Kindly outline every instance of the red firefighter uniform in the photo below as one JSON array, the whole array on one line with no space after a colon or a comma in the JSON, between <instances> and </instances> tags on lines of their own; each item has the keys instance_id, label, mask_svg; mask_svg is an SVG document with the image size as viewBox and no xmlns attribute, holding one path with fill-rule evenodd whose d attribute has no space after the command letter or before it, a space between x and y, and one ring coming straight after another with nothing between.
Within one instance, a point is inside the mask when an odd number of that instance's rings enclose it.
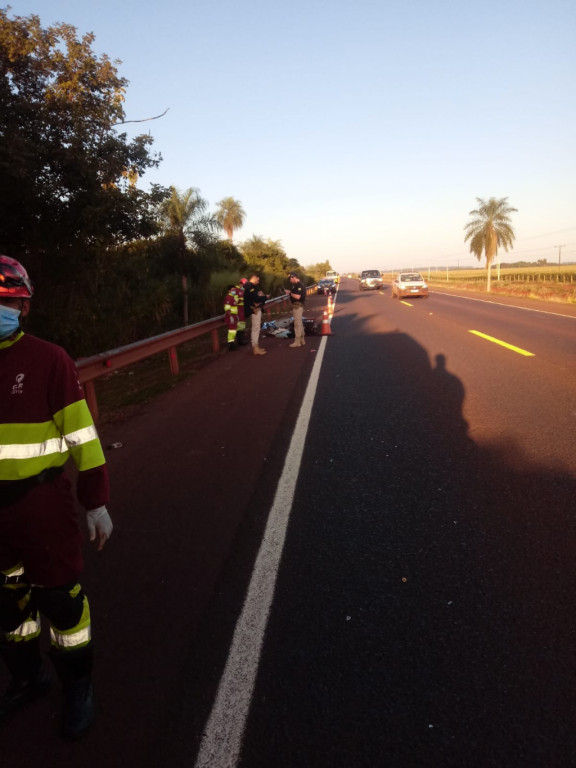
<instances>
[{"instance_id":1,"label":"red firefighter uniform","mask_svg":"<svg viewBox=\"0 0 576 768\"><path fill-rule=\"evenodd\" d=\"M239 322L240 298L238 286L230 286L224 302L225 320L228 329L227 340L230 348L235 348L236 337L239 329ZM243 315L243 306L242 313Z\"/></svg>"},{"instance_id":2,"label":"red firefighter uniform","mask_svg":"<svg viewBox=\"0 0 576 768\"><path fill-rule=\"evenodd\" d=\"M78 581L83 564L81 545L82 541L71 485L62 467L71 456L78 469L77 493L79 501L89 511L107 505L109 494L108 478L103 452L72 361L63 348L21 332L0 343L0 653L16 683L31 681L40 688L41 659L39 651L40 614L49 620L53 663L66 689L89 684L92 661L90 613L88 602ZM5 700L12 705L15 695L10 690Z\"/></svg>"},{"instance_id":3,"label":"red firefighter uniform","mask_svg":"<svg viewBox=\"0 0 576 768\"><path fill-rule=\"evenodd\" d=\"M242 278L239 283L235 288L237 292L238 300L238 331L242 334L245 330L246 326L245 317L244 302L245 284L248 282L246 278Z\"/></svg>"}]
</instances>

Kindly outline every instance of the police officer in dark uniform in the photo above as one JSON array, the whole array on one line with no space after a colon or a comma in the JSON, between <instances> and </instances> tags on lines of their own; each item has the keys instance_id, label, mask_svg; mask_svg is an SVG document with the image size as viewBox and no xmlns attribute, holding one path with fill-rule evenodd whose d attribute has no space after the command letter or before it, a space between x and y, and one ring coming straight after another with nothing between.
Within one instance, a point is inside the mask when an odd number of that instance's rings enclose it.
<instances>
[{"instance_id":1,"label":"police officer in dark uniform","mask_svg":"<svg viewBox=\"0 0 576 768\"><path fill-rule=\"evenodd\" d=\"M289 276L291 287L285 291L290 297L292 308L295 338L293 343L288 346L293 347L305 346L305 336L303 322L303 317L304 305L306 298L306 289L300 280L299 276L294 272L290 272Z\"/></svg>"}]
</instances>

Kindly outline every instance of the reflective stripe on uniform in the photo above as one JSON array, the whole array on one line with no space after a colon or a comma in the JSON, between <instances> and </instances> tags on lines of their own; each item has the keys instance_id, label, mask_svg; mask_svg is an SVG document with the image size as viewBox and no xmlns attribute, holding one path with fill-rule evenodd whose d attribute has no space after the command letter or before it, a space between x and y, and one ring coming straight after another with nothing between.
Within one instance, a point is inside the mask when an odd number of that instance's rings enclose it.
<instances>
[{"instance_id":1,"label":"reflective stripe on uniform","mask_svg":"<svg viewBox=\"0 0 576 768\"><path fill-rule=\"evenodd\" d=\"M91 426L68 433L58 438L54 438L38 443L4 445L0 447L0 459L20 459L35 458L55 453L65 453L71 448L83 445L98 438L95 426Z\"/></svg>"},{"instance_id":2,"label":"reflective stripe on uniform","mask_svg":"<svg viewBox=\"0 0 576 768\"><path fill-rule=\"evenodd\" d=\"M88 644L91 639L91 627L89 626L84 629L70 633L63 633L51 628L50 632L52 644L60 648L74 648L81 647Z\"/></svg>"},{"instance_id":3,"label":"reflective stripe on uniform","mask_svg":"<svg viewBox=\"0 0 576 768\"><path fill-rule=\"evenodd\" d=\"M72 629L66 630L60 630L52 625L50 629L51 643L55 646L62 649L78 648L87 645L91 640L91 624L89 603L85 595L84 597L82 614L78 623ZM75 596L80 591L81 587L78 583L70 593L71 596Z\"/></svg>"},{"instance_id":4,"label":"reflective stripe on uniform","mask_svg":"<svg viewBox=\"0 0 576 768\"><path fill-rule=\"evenodd\" d=\"M11 568L0 571L3 575L10 577L15 577L19 576L24 575L24 567L22 563L18 563Z\"/></svg>"},{"instance_id":5,"label":"reflective stripe on uniform","mask_svg":"<svg viewBox=\"0 0 576 768\"><path fill-rule=\"evenodd\" d=\"M30 424L14 423L0 424L0 480L19 480L39 474L45 469L64 465L70 451L78 468L82 471L103 465L105 461L101 445L86 402L83 400L69 405L54 415L54 420Z\"/></svg>"},{"instance_id":6,"label":"reflective stripe on uniform","mask_svg":"<svg viewBox=\"0 0 576 768\"><path fill-rule=\"evenodd\" d=\"M40 443L22 444L10 444L0 446L0 460L17 459L15 460L37 458L56 453L63 453L69 450L64 438L53 438Z\"/></svg>"},{"instance_id":7,"label":"reflective stripe on uniform","mask_svg":"<svg viewBox=\"0 0 576 768\"><path fill-rule=\"evenodd\" d=\"M9 639L17 642L24 638L31 639L34 637L39 635L41 630L41 621L39 615L36 619L29 618L24 622L15 630L6 634Z\"/></svg>"}]
</instances>

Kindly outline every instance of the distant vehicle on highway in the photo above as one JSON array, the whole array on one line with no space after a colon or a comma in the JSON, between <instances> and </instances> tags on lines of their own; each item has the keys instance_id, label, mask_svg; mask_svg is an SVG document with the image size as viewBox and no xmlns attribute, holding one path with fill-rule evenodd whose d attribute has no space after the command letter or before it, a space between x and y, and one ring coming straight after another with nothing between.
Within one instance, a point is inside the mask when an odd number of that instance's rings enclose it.
<instances>
[{"instance_id":1,"label":"distant vehicle on highway","mask_svg":"<svg viewBox=\"0 0 576 768\"><path fill-rule=\"evenodd\" d=\"M408 296L418 296L428 298L428 286L422 276L418 273L410 272L412 273L400 273L393 282L392 287L392 298L396 297L401 298Z\"/></svg>"},{"instance_id":2,"label":"distant vehicle on highway","mask_svg":"<svg viewBox=\"0 0 576 768\"><path fill-rule=\"evenodd\" d=\"M317 293L322 295L335 294L337 290L337 286L335 280L331 278L324 278L318 281L317 289Z\"/></svg>"},{"instance_id":3,"label":"distant vehicle on highway","mask_svg":"<svg viewBox=\"0 0 576 768\"><path fill-rule=\"evenodd\" d=\"M359 290L371 290L378 289L383 287L383 282L380 270L366 270L361 272L359 280Z\"/></svg>"},{"instance_id":4,"label":"distant vehicle on highway","mask_svg":"<svg viewBox=\"0 0 576 768\"><path fill-rule=\"evenodd\" d=\"M338 272L330 270L326 272L326 278L328 279L332 279L334 280L336 284L340 282L340 276Z\"/></svg>"}]
</instances>

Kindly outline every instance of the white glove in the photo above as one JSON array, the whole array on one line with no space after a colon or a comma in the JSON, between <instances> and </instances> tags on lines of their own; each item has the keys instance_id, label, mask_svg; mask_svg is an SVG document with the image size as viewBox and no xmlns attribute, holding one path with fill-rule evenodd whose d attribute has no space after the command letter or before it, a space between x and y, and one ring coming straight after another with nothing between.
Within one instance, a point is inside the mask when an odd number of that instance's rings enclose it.
<instances>
[{"instance_id":1,"label":"white glove","mask_svg":"<svg viewBox=\"0 0 576 768\"><path fill-rule=\"evenodd\" d=\"M105 505L97 508L87 511L87 523L90 541L94 542L97 536L97 549L101 550L113 531L113 525Z\"/></svg>"}]
</instances>

